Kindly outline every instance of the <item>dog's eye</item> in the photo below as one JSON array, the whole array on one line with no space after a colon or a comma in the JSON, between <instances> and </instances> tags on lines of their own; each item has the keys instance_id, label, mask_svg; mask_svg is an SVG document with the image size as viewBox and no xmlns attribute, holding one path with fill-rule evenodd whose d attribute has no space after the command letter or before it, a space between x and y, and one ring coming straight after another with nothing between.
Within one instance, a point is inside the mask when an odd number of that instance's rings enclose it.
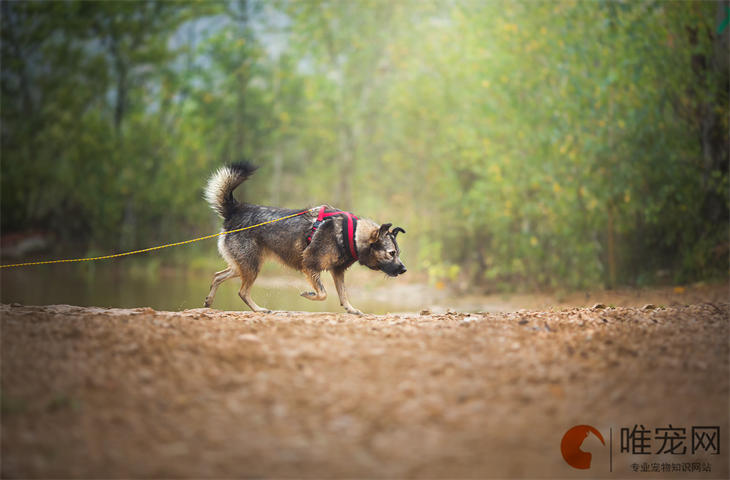
<instances>
[{"instance_id":1,"label":"dog's eye","mask_svg":"<svg viewBox=\"0 0 730 480\"><path fill-rule=\"evenodd\" d=\"M395 258L396 251L394 250L392 250L387 253L389 254L391 258Z\"/></svg>"}]
</instances>

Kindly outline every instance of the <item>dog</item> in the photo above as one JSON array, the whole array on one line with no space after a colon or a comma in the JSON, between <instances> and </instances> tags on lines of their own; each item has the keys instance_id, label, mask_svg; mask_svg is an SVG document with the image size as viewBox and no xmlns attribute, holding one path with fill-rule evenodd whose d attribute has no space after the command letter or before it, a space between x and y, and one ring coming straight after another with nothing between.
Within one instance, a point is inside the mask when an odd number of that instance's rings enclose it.
<instances>
[{"instance_id":1,"label":"dog","mask_svg":"<svg viewBox=\"0 0 730 480\"><path fill-rule=\"evenodd\" d=\"M320 279L321 272L327 270L331 273L341 304L348 313L362 315L361 311L353 307L348 300L344 279L345 271L356 262L373 270L379 270L392 277L404 274L407 269L399 258L400 250L396 240L398 233L405 233L404 229L397 227L391 230L391 222L380 225L371 220L357 217L347 212L339 211L328 205L323 205L318 208L297 210L241 203L234 198L233 191L253 174L257 167L247 162L240 162L219 168L210 178L204 192L204 198L223 220L223 231L230 231L266 222L274 221L257 227L219 236L218 251L229 266L214 275L209 293L204 302L205 308L212 305L218 288L222 282L235 277L241 277L240 297L254 312L271 312L257 304L251 297L250 290L265 259L273 258L305 275L314 290L300 293L306 299L323 302L328 296ZM275 220L288 216L292 216L283 220Z\"/></svg>"}]
</instances>

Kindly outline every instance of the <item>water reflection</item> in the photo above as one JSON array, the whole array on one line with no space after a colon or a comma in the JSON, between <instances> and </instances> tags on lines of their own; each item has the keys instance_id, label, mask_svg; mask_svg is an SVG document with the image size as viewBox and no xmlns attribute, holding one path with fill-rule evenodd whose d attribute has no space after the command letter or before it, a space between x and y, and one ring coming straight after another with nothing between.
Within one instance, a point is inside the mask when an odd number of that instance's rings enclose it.
<instances>
[{"instance_id":1,"label":"water reflection","mask_svg":"<svg viewBox=\"0 0 730 480\"><path fill-rule=\"evenodd\" d=\"M159 310L176 311L202 307L204 299L209 290L212 274L181 269L161 268L154 272L135 272L123 266L108 263L92 265L51 265L0 271L0 300L4 303L19 303L27 305L68 304L74 305L125 308L150 307ZM307 288L306 281L292 272L280 271L261 274L252 290L252 296L259 305L276 310L317 311L342 312L334 287L328 277L325 281L329 296L325 302L313 302L300 297L298 293ZM368 288L350 288L352 303L367 313L383 313L406 310L392 302L369 294ZM241 280L231 279L220 286L213 307L222 310L250 311L237 295Z\"/></svg>"}]
</instances>

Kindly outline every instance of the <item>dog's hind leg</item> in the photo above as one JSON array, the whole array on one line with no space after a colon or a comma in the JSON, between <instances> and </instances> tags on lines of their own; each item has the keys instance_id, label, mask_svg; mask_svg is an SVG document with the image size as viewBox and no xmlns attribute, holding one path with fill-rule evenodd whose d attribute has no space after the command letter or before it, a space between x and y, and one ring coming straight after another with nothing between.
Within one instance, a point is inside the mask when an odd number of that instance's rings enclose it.
<instances>
[{"instance_id":1,"label":"dog's hind leg","mask_svg":"<svg viewBox=\"0 0 730 480\"><path fill-rule=\"evenodd\" d=\"M264 313L269 313L271 310L261 307L251 298L250 289L257 277L260 265L258 264L255 265L249 264L242 265L240 263L242 284L239 293L239 297L250 307L252 311Z\"/></svg>"},{"instance_id":2,"label":"dog's hind leg","mask_svg":"<svg viewBox=\"0 0 730 480\"><path fill-rule=\"evenodd\" d=\"M209 293L205 300L204 305L205 307L209 307L213 304L216 293L218 288L220 284L229 279L238 276L238 274L233 268L229 267L221 271L215 273L210 289Z\"/></svg>"},{"instance_id":3,"label":"dog's hind leg","mask_svg":"<svg viewBox=\"0 0 730 480\"><path fill-rule=\"evenodd\" d=\"M331 271L331 272L337 292L339 297L340 303L345 309L349 313L353 314L362 315L363 313L351 305L347 297L347 293L344 281L344 270L340 269L335 269Z\"/></svg>"},{"instance_id":4,"label":"dog's hind leg","mask_svg":"<svg viewBox=\"0 0 730 480\"><path fill-rule=\"evenodd\" d=\"M321 272L317 271L313 271L305 270L304 272L308 279L314 290L315 291L306 291L301 293L300 295L305 298L315 301L322 301L327 298L327 294L325 289L321 282L320 277Z\"/></svg>"},{"instance_id":5,"label":"dog's hind leg","mask_svg":"<svg viewBox=\"0 0 730 480\"><path fill-rule=\"evenodd\" d=\"M261 307L254 302L250 294L250 290L259 272L263 258L263 253L261 249L254 240L240 234L239 235L226 237L225 240L219 242L219 250L221 254L237 273L240 277L242 282L238 293L240 298L255 312L270 312L270 310Z\"/></svg>"}]
</instances>

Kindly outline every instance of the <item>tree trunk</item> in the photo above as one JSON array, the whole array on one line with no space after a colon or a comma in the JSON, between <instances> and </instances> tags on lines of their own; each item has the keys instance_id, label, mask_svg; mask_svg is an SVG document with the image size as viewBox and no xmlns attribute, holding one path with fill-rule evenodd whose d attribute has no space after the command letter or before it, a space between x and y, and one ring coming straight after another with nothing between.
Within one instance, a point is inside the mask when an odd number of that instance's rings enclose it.
<instances>
[{"instance_id":1,"label":"tree trunk","mask_svg":"<svg viewBox=\"0 0 730 480\"><path fill-rule=\"evenodd\" d=\"M616 268L615 245L615 228L614 224L615 210L614 205L610 204L608 209L607 228L607 251L608 259L607 257L608 269L608 284L607 286L610 290L614 288L616 284Z\"/></svg>"}]
</instances>

